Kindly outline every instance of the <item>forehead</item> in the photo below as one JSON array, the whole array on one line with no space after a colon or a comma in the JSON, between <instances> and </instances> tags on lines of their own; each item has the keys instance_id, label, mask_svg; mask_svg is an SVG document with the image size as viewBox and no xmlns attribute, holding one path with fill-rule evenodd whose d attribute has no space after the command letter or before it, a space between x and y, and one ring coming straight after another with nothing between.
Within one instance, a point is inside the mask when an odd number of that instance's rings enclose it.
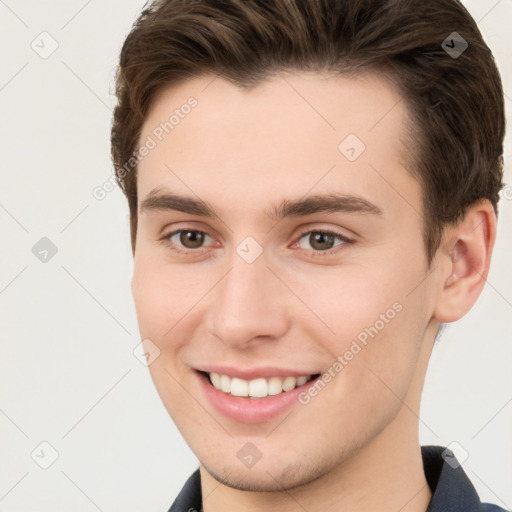
<instances>
[{"instance_id":1,"label":"forehead","mask_svg":"<svg viewBox=\"0 0 512 512\"><path fill-rule=\"evenodd\" d=\"M224 198L221 206L227 211L237 198L244 197L244 208L260 209L263 201L303 195L310 191L320 193L334 190L371 198L373 203L397 201L396 186L405 186L408 202L419 203L418 186L407 171L404 135L408 121L407 108L399 93L390 81L375 74L345 77L310 73L281 73L250 89L241 89L222 78L209 75L196 78L162 91L155 100L143 126L139 141L142 146L152 139L152 148L139 163L137 184L139 201L158 186L167 186L174 191L211 198L213 193Z\"/></svg>"}]
</instances>

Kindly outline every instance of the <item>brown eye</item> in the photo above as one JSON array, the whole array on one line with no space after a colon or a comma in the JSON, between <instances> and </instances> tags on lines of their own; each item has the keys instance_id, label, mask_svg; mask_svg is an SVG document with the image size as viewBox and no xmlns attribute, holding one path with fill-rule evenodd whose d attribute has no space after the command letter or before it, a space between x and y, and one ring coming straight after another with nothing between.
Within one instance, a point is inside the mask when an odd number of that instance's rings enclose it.
<instances>
[{"instance_id":1,"label":"brown eye","mask_svg":"<svg viewBox=\"0 0 512 512\"><path fill-rule=\"evenodd\" d=\"M177 252L185 252L188 250L192 250L202 248L206 239L207 238L211 238L207 233L196 230L183 229L181 230L177 230L163 237L162 240L173 250Z\"/></svg>"},{"instance_id":2,"label":"brown eye","mask_svg":"<svg viewBox=\"0 0 512 512\"><path fill-rule=\"evenodd\" d=\"M203 232L195 231L184 230L179 233L179 240L182 245L186 248L191 249L201 247L204 241L205 235Z\"/></svg>"},{"instance_id":3,"label":"brown eye","mask_svg":"<svg viewBox=\"0 0 512 512\"><path fill-rule=\"evenodd\" d=\"M299 247L307 249L311 249L318 252L324 252L346 243L350 243L352 241L338 233L327 231L310 231L303 234L299 240ZM306 240L306 243L310 245L310 247L304 246L303 240ZM338 244L335 240L339 240Z\"/></svg>"},{"instance_id":4,"label":"brown eye","mask_svg":"<svg viewBox=\"0 0 512 512\"><path fill-rule=\"evenodd\" d=\"M325 234L326 233L312 232L309 239L311 246L316 250L326 250L332 248L334 245L334 241L335 239L333 235Z\"/></svg>"}]
</instances>

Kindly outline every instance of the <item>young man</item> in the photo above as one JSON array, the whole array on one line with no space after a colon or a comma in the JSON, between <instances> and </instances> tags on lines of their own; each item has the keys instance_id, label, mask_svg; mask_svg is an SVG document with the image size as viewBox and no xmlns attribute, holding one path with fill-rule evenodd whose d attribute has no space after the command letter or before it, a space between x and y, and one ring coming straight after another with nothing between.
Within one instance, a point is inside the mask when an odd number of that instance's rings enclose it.
<instances>
[{"instance_id":1,"label":"young man","mask_svg":"<svg viewBox=\"0 0 512 512\"><path fill-rule=\"evenodd\" d=\"M494 511L503 509L482 503L453 453L443 447L419 447L418 428L421 391L434 340L442 323L456 321L471 309L484 286L495 238L498 195L501 188L504 123L503 93L496 65L472 18L457 0L161 0L145 8L121 51L112 139L116 175L129 201L134 259L133 294L153 380L167 410L201 464L188 481L170 511L377 511L384 512Z\"/></svg>"}]
</instances>

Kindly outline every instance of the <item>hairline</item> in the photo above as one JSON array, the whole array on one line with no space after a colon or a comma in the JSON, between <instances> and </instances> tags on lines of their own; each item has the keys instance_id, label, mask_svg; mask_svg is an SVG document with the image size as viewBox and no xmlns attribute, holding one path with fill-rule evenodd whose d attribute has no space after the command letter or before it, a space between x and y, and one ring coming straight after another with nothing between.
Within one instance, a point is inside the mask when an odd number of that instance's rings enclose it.
<instances>
[{"instance_id":1,"label":"hairline","mask_svg":"<svg viewBox=\"0 0 512 512\"><path fill-rule=\"evenodd\" d=\"M389 88L401 98L393 108L399 103L404 103L402 133L398 140L399 153L398 158L399 163L412 178L418 183L420 190L420 209L419 213L422 217L422 236L429 269L434 255L440 244L441 236L432 237L428 230L428 210L426 206L427 196L420 169L420 155L424 139L424 135L416 119L416 115L414 111L414 101L409 98L405 87L398 75L398 71L387 65L377 64L360 64L355 57L353 62L347 63L345 69L339 69L339 64L333 69L314 61L309 67L277 66L268 68L257 76L254 74L246 79L243 83L233 79L228 74L221 71L216 72L204 67L173 82L164 83L154 88L145 114L140 126L140 131L137 138L136 149L140 146L144 126L156 105L162 96L192 81L211 76L225 80L243 91L251 91L276 78L282 73L293 75L302 74L310 74L323 78L343 77L356 79L367 76L373 76L383 80ZM138 183L138 163L134 170L134 182L137 199L135 206L135 229L137 230L139 210ZM441 230L446 226L444 222L441 226Z\"/></svg>"}]
</instances>

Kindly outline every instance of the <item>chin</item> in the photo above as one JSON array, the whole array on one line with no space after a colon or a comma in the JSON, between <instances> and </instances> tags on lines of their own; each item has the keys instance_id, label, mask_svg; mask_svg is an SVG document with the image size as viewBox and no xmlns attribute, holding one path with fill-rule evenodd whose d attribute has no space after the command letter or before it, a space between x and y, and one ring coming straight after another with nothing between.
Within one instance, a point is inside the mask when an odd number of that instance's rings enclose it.
<instances>
[{"instance_id":1,"label":"chin","mask_svg":"<svg viewBox=\"0 0 512 512\"><path fill-rule=\"evenodd\" d=\"M311 468L306 468L297 464L289 464L283 467L273 467L269 468L262 466L259 468L241 468L236 466L225 468L221 471L217 471L203 463L203 468L219 483L236 490L258 492L275 492L289 490L305 485L319 478L324 473L317 471L311 471Z\"/></svg>"}]
</instances>

